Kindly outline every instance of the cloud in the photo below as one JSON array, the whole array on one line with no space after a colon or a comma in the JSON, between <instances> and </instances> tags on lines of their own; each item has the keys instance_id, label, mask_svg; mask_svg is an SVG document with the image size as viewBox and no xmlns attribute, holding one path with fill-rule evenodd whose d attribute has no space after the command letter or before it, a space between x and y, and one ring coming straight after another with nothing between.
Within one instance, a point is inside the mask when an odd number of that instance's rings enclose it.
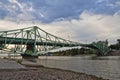
<instances>
[{"instance_id":1,"label":"cloud","mask_svg":"<svg viewBox=\"0 0 120 80\"><path fill-rule=\"evenodd\" d=\"M0 1L1 6L0 9L0 19L4 19L4 18L12 21L16 21L17 18L17 21L23 20L26 21L28 20L29 21L39 20L44 23L49 23L53 22L57 20L62 21L64 19L68 20L77 19L75 20L79 19L79 15L83 13L84 10L86 10L96 14L108 14L112 15L118 11L119 10L120 10L119 4L119 0L87 0L51 0L53 1L45 0L34 0L36 1L30 0L4 0ZM5 4L7 5L4 5Z\"/></svg>"},{"instance_id":2,"label":"cloud","mask_svg":"<svg viewBox=\"0 0 120 80\"><path fill-rule=\"evenodd\" d=\"M63 37L67 39L72 38L70 39L77 41L86 43L85 42L85 41L90 42L98 40L104 40L108 39L110 43L116 42L114 41L120 37L119 34L120 34L119 30L120 30L119 24L120 25L119 21L120 23L120 15L116 14L115 13L112 17L112 15L105 15L95 14L88 11L84 11L80 16L80 19L78 20L74 19L70 21L67 21L63 20L65 21L54 22L48 25L49 27L48 32L50 29L52 33L57 35L61 37ZM52 30L53 28L53 32Z\"/></svg>"},{"instance_id":3,"label":"cloud","mask_svg":"<svg viewBox=\"0 0 120 80\"><path fill-rule=\"evenodd\" d=\"M116 5L120 6L120 1L118 1L117 0Z\"/></svg>"},{"instance_id":4,"label":"cloud","mask_svg":"<svg viewBox=\"0 0 120 80\"><path fill-rule=\"evenodd\" d=\"M3 21L2 19L0 22L0 27L2 30L6 30L6 27L8 27L7 30L9 29L13 29L27 27L31 26L36 25L48 32L59 37L61 37L65 39L69 39L73 41L77 41L82 43L86 43L86 41L90 43L97 40L105 40L107 39L111 42L109 43L115 42L116 39L120 37L119 34L120 34L119 30L120 30L119 24L120 26L120 16L117 11L116 14L112 15L95 14L85 10L84 12L83 10L83 13L79 15L80 20L73 19L70 21L66 20L53 22L48 24L44 24L40 22L39 21L34 23L30 22L25 22L18 24L14 22L5 20ZM7 23L9 24L6 24Z\"/></svg>"},{"instance_id":5,"label":"cloud","mask_svg":"<svg viewBox=\"0 0 120 80\"><path fill-rule=\"evenodd\" d=\"M119 37L120 32L119 34L120 26L119 28L120 22L120 9L119 0L74 0L51 0L53 1L47 0L4 0L0 1L0 26L1 30L6 30L10 29L21 28L36 25L40 26L40 27L48 32L53 34L59 37L62 37L66 39L69 39L85 43L86 41L90 42L98 40L102 40L109 39L111 43L112 42ZM7 29L5 28L8 27Z\"/></svg>"},{"instance_id":6,"label":"cloud","mask_svg":"<svg viewBox=\"0 0 120 80\"><path fill-rule=\"evenodd\" d=\"M1 3L2 3L0 7L0 12L1 16L0 14L0 19L3 19L12 21L16 22L17 21L31 21L35 19L33 15L31 14L35 12L35 10L32 6L32 3L31 2L21 3L17 0L6 0L6 2L2 1ZM4 5L5 4L7 5Z\"/></svg>"}]
</instances>

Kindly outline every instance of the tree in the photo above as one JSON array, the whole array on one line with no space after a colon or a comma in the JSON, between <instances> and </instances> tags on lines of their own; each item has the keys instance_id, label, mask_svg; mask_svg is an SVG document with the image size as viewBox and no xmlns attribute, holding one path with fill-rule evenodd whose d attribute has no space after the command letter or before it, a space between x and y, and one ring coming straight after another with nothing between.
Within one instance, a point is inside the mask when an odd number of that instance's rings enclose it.
<instances>
[{"instance_id":1,"label":"tree","mask_svg":"<svg viewBox=\"0 0 120 80\"><path fill-rule=\"evenodd\" d=\"M117 50L120 50L120 39L117 39L117 43L115 44L110 45L109 48Z\"/></svg>"}]
</instances>

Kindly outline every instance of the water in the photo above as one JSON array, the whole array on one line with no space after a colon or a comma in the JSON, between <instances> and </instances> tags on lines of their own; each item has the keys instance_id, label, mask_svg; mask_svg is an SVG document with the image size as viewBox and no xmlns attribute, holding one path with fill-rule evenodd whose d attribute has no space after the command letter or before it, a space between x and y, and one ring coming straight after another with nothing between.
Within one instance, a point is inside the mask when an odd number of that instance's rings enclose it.
<instances>
[{"instance_id":1,"label":"water","mask_svg":"<svg viewBox=\"0 0 120 80\"><path fill-rule=\"evenodd\" d=\"M116 80L120 80L120 56L115 56L99 57L87 56L71 57L65 57L49 56L43 56L38 60L38 64L39 64L43 65L47 67L58 68L68 70L77 71L75 72L80 72L88 74L93 75L100 77L103 77L105 79Z\"/></svg>"}]
</instances>

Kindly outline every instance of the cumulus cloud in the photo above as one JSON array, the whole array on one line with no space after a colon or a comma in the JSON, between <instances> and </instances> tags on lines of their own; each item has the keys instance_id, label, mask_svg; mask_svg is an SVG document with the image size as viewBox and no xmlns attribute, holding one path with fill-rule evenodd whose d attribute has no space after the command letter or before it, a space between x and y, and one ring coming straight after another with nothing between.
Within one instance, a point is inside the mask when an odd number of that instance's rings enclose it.
<instances>
[{"instance_id":1,"label":"cumulus cloud","mask_svg":"<svg viewBox=\"0 0 120 80\"><path fill-rule=\"evenodd\" d=\"M47 29L45 29L49 32L49 30L51 30L50 32L52 32L52 33L57 35L61 37L63 37L67 39L71 38L73 40L81 42L90 42L98 40L104 40L108 39L110 43L112 43L117 39L120 37L119 35L120 33L119 31L120 27L119 28L120 22L119 24L120 20L120 15L115 15L117 14L111 15L100 15L85 11L80 15L80 19L78 20L72 19L74 20L68 21L66 21L54 22L48 25L46 25L50 27ZM55 30L56 31L52 31L53 30L51 29ZM44 27L46 28L48 27ZM54 28L56 29L53 29ZM71 37L68 37L69 36Z\"/></svg>"},{"instance_id":2,"label":"cumulus cloud","mask_svg":"<svg viewBox=\"0 0 120 80\"><path fill-rule=\"evenodd\" d=\"M66 39L70 39L70 40L79 42L86 43L87 40L88 43L99 40L104 40L108 39L111 44L113 42L120 37L119 34L120 34L119 29L120 31L120 16L119 14L109 15L95 14L88 11L84 11L79 17L81 18L78 20L74 19L70 21L65 20L56 22L53 22L48 24L44 24L40 22L32 23L31 22L25 23L16 24L15 22L4 21L0 21L0 28L5 29L3 30L7 29L4 27L8 27L8 29L15 29L17 27L21 28L31 26L36 25L48 32L59 37L65 38ZM8 24L5 23L10 23Z\"/></svg>"},{"instance_id":3,"label":"cumulus cloud","mask_svg":"<svg viewBox=\"0 0 120 80\"><path fill-rule=\"evenodd\" d=\"M0 10L0 15L1 13L0 18L0 20L2 16L2 19L6 20L15 21L13 22L20 21L30 21L31 19L31 21L35 19L35 17L31 14L35 12L35 9L33 7L31 2L21 3L17 0L7 0L5 1L1 1Z\"/></svg>"},{"instance_id":4,"label":"cumulus cloud","mask_svg":"<svg viewBox=\"0 0 120 80\"><path fill-rule=\"evenodd\" d=\"M70 20L75 19L79 19L79 15L85 10L93 12L97 14L111 14L113 15L116 11L120 9L119 4L119 0L88 0L51 0L53 1L45 0L34 0L36 1L30 0L3 0L1 1L0 2L0 18L4 19L3 18L16 21L16 19L21 20L25 20L23 21L30 20L39 20L44 23L48 23L53 22L57 20L62 21L63 19ZM5 4L7 5L4 5Z\"/></svg>"},{"instance_id":5,"label":"cumulus cloud","mask_svg":"<svg viewBox=\"0 0 120 80\"><path fill-rule=\"evenodd\" d=\"M119 0L74 0L51 0L53 1L45 0L34 0L36 1L30 0L4 0L0 1L0 29L2 30L6 30L10 29L21 28L36 25L40 26L40 28L41 28L52 34L57 35L55 36L61 37L75 41L86 43L87 42L85 41L90 42L98 40L103 40L107 39L111 42L112 42L116 39L119 38L119 32L120 26L119 28L120 22L120 4ZM7 29L5 28L8 27Z\"/></svg>"}]
</instances>

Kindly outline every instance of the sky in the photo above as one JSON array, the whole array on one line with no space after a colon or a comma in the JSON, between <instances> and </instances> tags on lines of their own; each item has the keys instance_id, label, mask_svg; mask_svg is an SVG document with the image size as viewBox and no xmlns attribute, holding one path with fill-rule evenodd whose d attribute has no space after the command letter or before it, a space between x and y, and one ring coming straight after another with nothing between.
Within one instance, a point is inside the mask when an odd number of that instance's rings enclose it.
<instances>
[{"instance_id":1,"label":"sky","mask_svg":"<svg viewBox=\"0 0 120 80\"><path fill-rule=\"evenodd\" d=\"M120 13L120 0L0 0L0 31L6 30L17 29L32 26L36 25L42 29L43 29L48 32L59 37L70 40L75 41L82 43L89 43L95 41L104 40L109 39L107 40L111 43L113 43L117 40L116 39L120 38Z\"/></svg>"}]
</instances>

